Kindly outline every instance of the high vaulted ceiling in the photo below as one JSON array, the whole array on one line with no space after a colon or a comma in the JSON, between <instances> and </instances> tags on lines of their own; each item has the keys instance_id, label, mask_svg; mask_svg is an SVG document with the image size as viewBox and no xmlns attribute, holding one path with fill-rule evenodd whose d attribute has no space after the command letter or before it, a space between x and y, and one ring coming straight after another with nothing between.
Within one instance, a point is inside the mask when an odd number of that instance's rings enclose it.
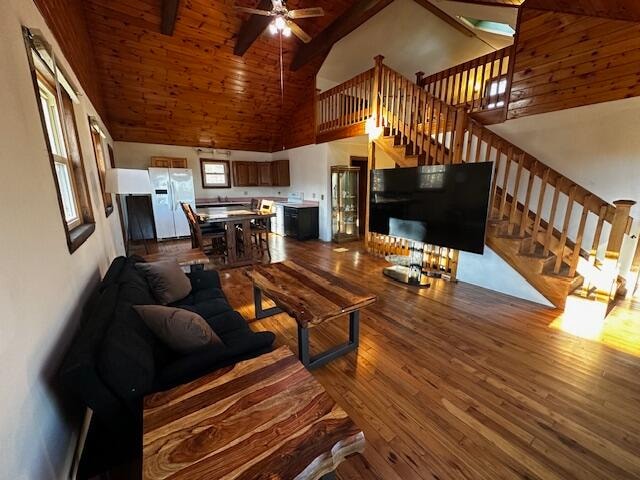
<instances>
[{"instance_id":1,"label":"high vaulted ceiling","mask_svg":"<svg viewBox=\"0 0 640 480\"><path fill-rule=\"evenodd\" d=\"M83 2L89 34L93 42L111 133L116 140L187 145L214 145L219 148L268 151L280 149L283 145L283 126L298 107L302 95L307 95L323 57L317 58L298 71L291 73L289 66L301 42L293 37L283 39L285 86L284 104L280 89L279 40L264 32L241 58L233 53L237 35L247 15L237 12L233 5L256 7L258 0L181 0L173 36L161 35L161 0L87 0ZM314 38L352 4L350 0L288 0L287 5L290 9L322 6L327 14L323 17L296 20Z\"/></svg>"}]
</instances>

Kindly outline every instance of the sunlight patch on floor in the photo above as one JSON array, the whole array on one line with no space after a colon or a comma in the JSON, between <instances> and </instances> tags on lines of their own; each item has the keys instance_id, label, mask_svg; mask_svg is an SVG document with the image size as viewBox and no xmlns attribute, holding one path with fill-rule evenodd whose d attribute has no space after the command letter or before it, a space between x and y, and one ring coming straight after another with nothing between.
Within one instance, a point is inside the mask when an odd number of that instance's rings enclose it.
<instances>
[{"instance_id":1,"label":"sunlight patch on floor","mask_svg":"<svg viewBox=\"0 0 640 480\"><path fill-rule=\"evenodd\" d=\"M551 323L550 327L578 337L597 342L607 346L633 355L640 356L640 310L629 309L627 305L615 307L607 316L605 302L598 302L575 296L570 296L567 300L565 311Z\"/></svg>"}]
</instances>

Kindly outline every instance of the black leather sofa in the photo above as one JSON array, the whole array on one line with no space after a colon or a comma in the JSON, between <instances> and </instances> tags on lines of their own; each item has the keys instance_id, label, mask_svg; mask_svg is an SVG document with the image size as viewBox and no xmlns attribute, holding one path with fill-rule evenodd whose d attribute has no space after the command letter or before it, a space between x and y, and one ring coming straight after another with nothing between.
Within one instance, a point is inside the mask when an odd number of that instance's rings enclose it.
<instances>
[{"instance_id":1,"label":"black leather sofa","mask_svg":"<svg viewBox=\"0 0 640 480\"><path fill-rule=\"evenodd\" d=\"M86 314L59 371L59 377L64 389L73 392L83 405L92 409L93 415L80 467L79 478L88 478L114 465L129 461L139 455L141 447L142 401L145 395L187 382L214 370L270 351L275 337L272 332L253 332L241 315L231 308L221 288L220 279L216 271L197 271L189 274L192 290L188 297L172 305L197 312L208 322L224 343L224 347L209 347L186 356L173 352L157 339L131 306L157 303L143 274L135 268L135 264L143 259L136 257L119 257L114 260L86 309Z\"/></svg>"}]
</instances>

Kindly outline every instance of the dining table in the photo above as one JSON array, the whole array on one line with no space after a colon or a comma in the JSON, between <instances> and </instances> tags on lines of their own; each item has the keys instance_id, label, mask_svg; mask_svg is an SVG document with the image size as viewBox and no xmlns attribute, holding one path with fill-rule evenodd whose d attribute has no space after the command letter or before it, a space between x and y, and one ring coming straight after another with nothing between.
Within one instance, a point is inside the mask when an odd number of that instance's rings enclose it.
<instances>
[{"instance_id":1,"label":"dining table","mask_svg":"<svg viewBox=\"0 0 640 480\"><path fill-rule=\"evenodd\" d=\"M259 260L253 256L251 241L251 225L252 221L266 220L268 229L271 218L275 217L275 213L262 212L257 210L239 209L235 210L216 208L198 208L196 212L200 220L204 224L224 225L226 235L227 259L224 267L229 268L249 265L257 263ZM239 248L240 245L244 245L243 249Z\"/></svg>"}]
</instances>

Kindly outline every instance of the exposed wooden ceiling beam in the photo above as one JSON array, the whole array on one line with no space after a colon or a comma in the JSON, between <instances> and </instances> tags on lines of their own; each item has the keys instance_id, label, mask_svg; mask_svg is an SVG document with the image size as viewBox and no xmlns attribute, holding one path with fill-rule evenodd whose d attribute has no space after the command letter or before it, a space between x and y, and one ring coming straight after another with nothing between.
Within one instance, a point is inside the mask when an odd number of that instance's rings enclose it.
<instances>
[{"instance_id":1,"label":"exposed wooden ceiling beam","mask_svg":"<svg viewBox=\"0 0 640 480\"><path fill-rule=\"evenodd\" d=\"M457 3L463 3L479 5L497 7L515 8L519 8L522 2L518 3L505 2L486 0L448 0Z\"/></svg>"},{"instance_id":2,"label":"exposed wooden ceiling beam","mask_svg":"<svg viewBox=\"0 0 640 480\"><path fill-rule=\"evenodd\" d=\"M415 0L417 3L442 20L457 30L461 33L469 37L475 37L476 35L474 32L461 23L439 8L433 4L428 0Z\"/></svg>"},{"instance_id":3,"label":"exposed wooden ceiling beam","mask_svg":"<svg viewBox=\"0 0 640 480\"><path fill-rule=\"evenodd\" d=\"M242 57L267 27L272 19L273 17L257 15L251 15L242 25L238 34L235 47L234 48L234 54ZM261 0L256 9L271 10L272 6L271 0Z\"/></svg>"},{"instance_id":4,"label":"exposed wooden ceiling beam","mask_svg":"<svg viewBox=\"0 0 640 480\"><path fill-rule=\"evenodd\" d=\"M161 31L162 34L171 36L174 32L178 9L181 0L162 0L162 8Z\"/></svg>"},{"instance_id":5,"label":"exposed wooden ceiling beam","mask_svg":"<svg viewBox=\"0 0 640 480\"><path fill-rule=\"evenodd\" d=\"M332 23L309 43L301 46L294 57L291 67L293 71L298 70L312 60L322 55L326 55L335 43L353 31L374 15L393 2L393 0L358 0L341 16Z\"/></svg>"}]
</instances>

